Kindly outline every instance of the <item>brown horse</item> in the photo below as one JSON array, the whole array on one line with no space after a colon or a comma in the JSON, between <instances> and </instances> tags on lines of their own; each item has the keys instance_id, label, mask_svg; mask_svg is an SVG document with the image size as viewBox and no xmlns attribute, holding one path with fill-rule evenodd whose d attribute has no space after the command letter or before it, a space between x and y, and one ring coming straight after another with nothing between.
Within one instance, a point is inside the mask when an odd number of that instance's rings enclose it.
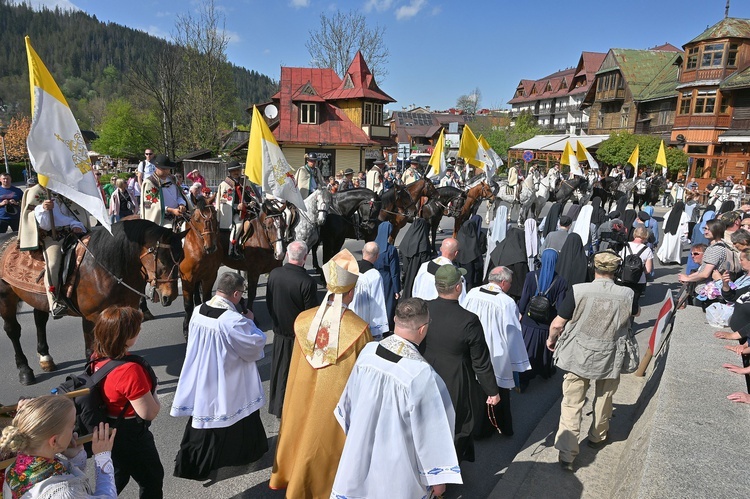
<instances>
[{"instance_id":1,"label":"brown horse","mask_svg":"<svg viewBox=\"0 0 750 499\"><path fill-rule=\"evenodd\" d=\"M186 232L176 234L147 220L128 220L112 225L112 234L102 227L95 227L82 250L77 251L79 263L67 281L71 283L69 301L71 306L68 315L81 316L85 341L86 359L90 354L93 342L93 326L101 311L112 305L137 307L147 282L153 287L153 299L167 306L178 296L178 267L183 255L181 241ZM43 284L38 286L44 266L41 256L18 251L15 238L11 235L0 237L3 248L0 270L0 314L4 322L4 328L13 345L20 382L25 385L33 384L36 380L22 349L20 341L21 327L15 316L22 300L34 308L34 318L37 330L37 351L42 360L41 365L44 371L57 369L49 353L46 333L46 324L49 317L49 306ZM32 260L38 261L32 268Z\"/></svg>"},{"instance_id":2,"label":"brown horse","mask_svg":"<svg viewBox=\"0 0 750 499\"><path fill-rule=\"evenodd\" d=\"M459 214L455 217L453 238L455 238L464 222L469 219L479 206L475 204L488 199L492 204L496 199L491 187L486 182L482 181L466 191L466 198Z\"/></svg>"},{"instance_id":3,"label":"brown horse","mask_svg":"<svg viewBox=\"0 0 750 499\"><path fill-rule=\"evenodd\" d=\"M183 323L183 332L186 338L190 319L196 303L201 303L209 299L221 264L221 253L217 250L219 246L219 229L216 209L201 198L187 223L187 234L184 245L184 258L180 264L180 276L182 281L185 316Z\"/></svg>"},{"instance_id":4,"label":"brown horse","mask_svg":"<svg viewBox=\"0 0 750 499\"><path fill-rule=\"evenodd\" d=\"M431 180L423 177L423 178L406 186L394 186L393 204L388 203L390 207L385 206L385 199L390 199L389 194L390 190L383 195L383 205L380 212L379 221L390 221L393 228L388 241L392 243L395 241L399 231L410 221L416 216L420 216L422 207L425 203L424 198L430 199L439 195ZM408 194L408 198L402 194L404 193Z\"/></svg>"},{"instance_id":5,"label":"brown horse","mask_svg":"<svg viewBox=\"0 0 750 499\"><path fill-rule=\"evenodd\" d=\"M220 244L219 251L222 264L233 269L247 272L247 279L248 307L252 309L253 303L257 293L257 286L260 275L267 273L282 265L286 248L284 238L286 230L286 223L282 207L280 211L277 206L266 201L259 216L248 222L247 237L243 244L243 259L231 259L226 252L229 246L229 232L220 232Z\"/></svg>"}]
</instances>

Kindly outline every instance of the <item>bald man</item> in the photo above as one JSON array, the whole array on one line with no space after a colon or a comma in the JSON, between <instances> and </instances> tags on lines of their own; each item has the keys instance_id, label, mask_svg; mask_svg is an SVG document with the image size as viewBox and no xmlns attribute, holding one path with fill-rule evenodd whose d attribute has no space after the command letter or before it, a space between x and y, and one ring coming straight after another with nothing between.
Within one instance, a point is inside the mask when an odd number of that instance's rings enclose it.
<instances>
[{"instance_id":1,"label":"bald man","mask_svg":"<svg viewBox=\"0 0 750 499\"><path fill-rule=\"evenodd\" d=\"M370 325L370 330L374 340L380 341L385 333L390 329L384 295L384 288L380 272L373 266L379 255L379 246L374 242L367 242L364 247L362 253L363 257L358 263L360 276L355 287L354 297L348 308Z\"/></svg>"},{"instance_id":2,"label":"bald man","mask_svg":"<svg viewBox=\"0 0 750 499\"><path fill-rule=\"evenodd\" d=\"M453 265L459 251L459 244L457 240L453 238L447 238L443 240L440 249L440 256L423 264L422 265L416 275L412 291L412 297L417 297L428 301L438 298L438 293L435 284L435 274L441 265ZM465 281L462 277L462 291L459 299L459 303L463 303L466 293Z\"/></svg>"}]
</instances>

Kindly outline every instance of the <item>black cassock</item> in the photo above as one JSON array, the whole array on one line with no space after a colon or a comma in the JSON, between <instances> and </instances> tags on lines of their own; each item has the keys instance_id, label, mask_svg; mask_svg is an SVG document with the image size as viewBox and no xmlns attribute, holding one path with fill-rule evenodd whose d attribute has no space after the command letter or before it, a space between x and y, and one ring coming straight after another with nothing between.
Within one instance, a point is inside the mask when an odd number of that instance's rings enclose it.
<instances>
[{"instance_id":1,"label":"black cassock","mask_svg":"<svg viewBox=\"0 0 750 499\"><path fill-rule=\"evenodd\" d=\"M432 255L433 249L429 239L429 231L430 227L427 221L421 218L416 218L410 227L399 245L400 256L404 274L404 279L402 289L402 298L404 299L412 297L412 290L415 278L422 264L430 260Z\"/></svg>"},{"instance_id":2,"label":"black cassock","mask_svg":"<svg viewBox=\"0 0 750 499\"><path fill-rule=\"evenodd\" d=\"M481 323L476 315L460 306L457 300L449 300L439 297L428 302L431 322L428 332L420 347L424 357L441 377L447 386L456 413L455 428L455 444L459 461L474 462L474 447L472 433L480 418L487 417L486 413L477 414L478 407L482 406L481 399L499 394L489 352Z\"/></svg>"},{"instance_id":3,"label":"black cassock","mask_svg":"<svg viewBox=\"0 0 750 499\"><path fill-rule=\"evenodd\" d=\"M274 338L273 343L273 356L271 369L268 407L269 413L281 418L285 392L295 337L294 332L294 323L300 312L316 307L320 304L317 294L317 284L314 278L308 275L305 269L290 263L286 263L282 267L273 269L269 276L266 294L266 304L273 323Z\"/></svg>"}]
</instances>

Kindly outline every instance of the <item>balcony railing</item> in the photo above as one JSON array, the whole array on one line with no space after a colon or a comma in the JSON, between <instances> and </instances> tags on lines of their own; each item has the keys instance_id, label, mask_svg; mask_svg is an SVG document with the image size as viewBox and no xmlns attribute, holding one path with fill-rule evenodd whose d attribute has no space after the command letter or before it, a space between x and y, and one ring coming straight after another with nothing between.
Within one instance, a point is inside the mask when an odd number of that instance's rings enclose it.
<instances>
[{"instance_id":1,"label":"balcony railing","mask_svg":"<svg viewBox=\"0 0 750 499\"><path fill-rule=\"evenodd\" d=\"M679 128L687 127L716 128L729 128L731 121L731 116L727 115L718 116L712 115L700 116L702 115L679 115L675 117L674 123L674 127Z\"/></svg>"},{"instance_id":2,"label":"balcony railing","mask_svg":"<svg viewBox=\"0 0 750 499\"><path fill-rule=\"evenodd\" d=\"M735 68L730 70L723 68L712 68L710 69L703 69L683 71L680 78L680 83L687 83L695 81L714 80L722 80L737 69Z\"/></svg>"},{"instance_id":3,"label":"balcony railing","mask_svg":"<svg viewBox=\"0 0 750 499\"><path fill-rule=\"evenodd\" d=\"M362 130L366 133L369 138L374 139L374 138L381 139L386 139L390 138L390 128L386 126L376 125L363 125Z\"/></svg>"},{"instance_id":4,"label":"balcony railing","mask_svg":"<svg viewBox=\"0 0 750 499\"><path fill-rule=\"evenodd\" d=\"M625 89L610 89L612 90L598 91L597 90L595 100L600 101L605 101L623 100L625 97Z\"/></svg>"}]
</instances>

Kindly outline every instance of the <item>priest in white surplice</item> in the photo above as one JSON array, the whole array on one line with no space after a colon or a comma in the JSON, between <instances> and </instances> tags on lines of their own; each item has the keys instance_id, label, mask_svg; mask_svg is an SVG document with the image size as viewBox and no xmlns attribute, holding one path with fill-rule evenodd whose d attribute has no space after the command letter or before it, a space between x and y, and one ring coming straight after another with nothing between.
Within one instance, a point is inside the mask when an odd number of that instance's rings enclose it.
<instances>
[{"instance_id":1,"label":"priest in white surplice","mask_svg":"<svg viewBox=\"0 0 750 499\"><path fill-rule=\"evenodd\" d=\"M510 406L510 389L515 387L513 372L523 372L531 368L522 333L518 308L514 300L505 293L510 289L513 274L507 267L498 266L490 272L488 284L471 290L462 303L463 307L478 316L484 330L485 337L490 353L494 372L500 392L501 402L495 408L498 427L502 434L508 436L513 435L512 420Z\"/></svg>"},{"instance_id":2,"label":"priest in white surplice","mask_svg":"<svg viewBox=\"0 0 750 499\"><path fill-rule=\"evenodd\" d=\"M349 307L354 313L368 323L374 340L380 341L382 337L389 329L389 324L385 302L382 278L380 272L373 266L379 255L379 248L376 242L367 242L362 251L363 259L358 261L360 276L356 283L354 297Z\"/></svg>"},{"instance_id":3,"label":"priest in white surplice","mask_svg":"<svg viewBox=\"0 0 750 499\"><path fill-rule=\"evenodd\" d=\"M226 272L218 279L216 295L194 311L190 321L187 349L170 414L175 417L189 416L180 449L175 460L174 476L197 480L206 480L212 471L225 466L241 466L257 460L268 450L267 438L258 412L265 402L263 387L256 363L264 357L265 335L254 323L252 312L242 313L240 303L245 287L245 280L238 273Z\"/></svg>"},{"instance_id":4,"label":"priest in white surplice","mask_svg":"<svg viewBox=\"0 0 750 499\"><path fill-rule=\"evenodd\" d=\"M417 498L442 496L448 483L463 484L453 440L455 412L445 383L419 353L418 347L427 333L430 322L428 305L420 298L409 298L400 303L396 309L394 334L379 343L370 342L360 354L334 413L347 436L330 498L355 497L372 499Z\"/></svg>"},{"instance_id":5,"label":"priest in white surplice","mask_svg":"<svg viewBox=\"0 0 750 499\"><path fill-rule=\"evenodd\" d=\"M435 274L440 266L450 264L451 266L458 254L459 248L459 244L457 240L453 238L445 238L442 243L440 249L441 256L422 264L415 278L411 296L421 298L427 301L437 299L438 295L435 285ZM464 281L462 284L463 289L458 302L462 303L466 296L466 287Z\"/></svg>"}]
</instances>

